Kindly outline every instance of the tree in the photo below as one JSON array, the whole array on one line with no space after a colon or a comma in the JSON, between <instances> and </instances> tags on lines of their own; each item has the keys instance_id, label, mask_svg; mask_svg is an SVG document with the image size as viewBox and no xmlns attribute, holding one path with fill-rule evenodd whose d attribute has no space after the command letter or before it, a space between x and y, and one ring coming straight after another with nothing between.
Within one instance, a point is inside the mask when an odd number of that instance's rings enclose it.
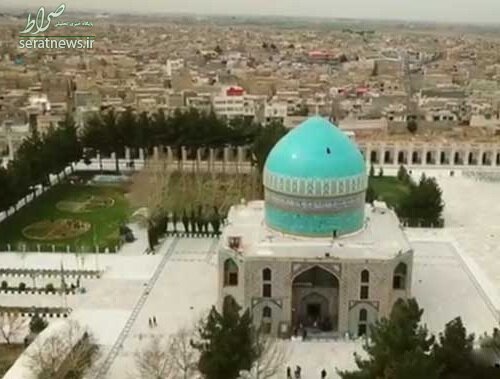
<instances>
[{"instance_id":1,"label":"tree","mask_svg":"<svg viewBox=\"0 0 500 379\"><path fill-rule=\"evenodd\" d=\"M369 177L374 177L375 175L375 169L373 165L371 165L370 168L369 173Z\"/></svg>"},{"instance_id":2,"label":"tree","mask_svg":"<svg viewBox=\"0 0 500 379\"><path fill-rule=\"evenodd\" d=\"M271 379L277 377L282 370L289 356L289 352L286 345L281 341L267 335L265 335L259 332L256 337L257 353L257 357L250 371L246 371L240 372L240 376L239 379Z\"/></svg>"},{"instance_id":3,"label":"tree","mask_svg":"<svg viewBox=\"0 0 500 379\"><path fill-rule=\"evenodd\" d=\"M433 178L428 178L423 174L418 185L410 185L410 191L402 200L398 209L398 215L409 220L411 224L416 224L417 226L420 222L423 226L439 225L441 222L441 216L444 205L442 198L442 192L435 179Z\"/></svg>"},{"instance_id":4,"label":"tree","mask_svg":"<svg viewBox=\"0 0 500 379\"><path fill-rule=\"evenodd\" d=\"M179 379L192 379L198 371L197 367L198 359L198 351L196 351L191 343L195 337L193 331L188 329L181 329L173 335L169 341L169 348L168 350L171 361L172 369Z\"/></svg>"},{"instance_id":5,"label":"tree","mask_svg":"<svg viewBox=\"0 0 500 379\"><path fill-rule=\"evenodd\" d=\"M190 220L187 213L186 209L183 210L182 218L181 218L185 233L189 233L190 229L189 228L190 224Z\"/></svg>"},{"instance_id":6,"label":"tree","mask_svg":"<svg viewBox=\"0 0 500 379\"><path fill-rule=\"evenodd\" d=\"M258 356L258 352L255 342L255 335L250 314L248 310L240 316L238 306L227 306L221 314L213 307L206 319L202 321L198 329L199 336L196 342L193 342L193 346L199 351L200 355L198 366L199 371L203 374L206 379L234 379L238 378L240 371L251 369L253 363Z\"/></svg>"},{"instance_id":7,"label":"tree","mask_svg":"<svg viewBox=\"0 0 500 379\"><path fill-rule=\"evenodd\" d=\"M385 378L390 379L411 378L415 379L428 378L438 379L439 370L429 353L435 339L429 336L426 328L419 324L423 311L414 299L404 301L400 300L394 306L389 319L383 318L370 328L370 339L364 347L369 359L363 359L355 353L355 360L358 367L358 371L348 372L338 372L342 379L360 379Z\"/></svg>"},{"instance_id":8,"label":"tree","mask_svg":"<svg viewBox=\"0 0 500 379\"><path fill-rule=\"evenodd\" d=\"M38 379L48 379L61 377L68 378L73 378L92 377L95 369L94 363L99 357L99 349L94 337L91 333L74 320L66 320L60 326L57 332L54 329L51 334L46 338L42 339L38 338L33 342L33 347L30 351L28 356L30 369Z\"/></svg>"},{"instance_id":9,"label":"tree","mask_svg":"<svg viewBox=\"0 0 500 379\"><path fill-rule=\"evenodd\" d=\"M366 192L366 203L373 204L373 203L377 198L377 196L370 182L369 181L368 186Z\"/></svg>"},{"instance_id":10,"label":"tree","mask_svg":"<svg viewBox=\"0 0 500 379\"><path fill-rule=\"evenodd\" d=\"M409 182L410 178L410 177L406 169L403 165L400 165L399 170L398 168L397 176L398 180L403 182L405 183Z\"/></svg>"},{"instance_id":11,"label":"tree","mask_svg":"<svg viewBox=\"0 0 500 379\"><path fill-rule=\"evenodd\" d=\"M157 337L155 337L148 343L144 349L136 352L134 357L137 375L140 379L163 379L170 378L173 373L173 365L167 349L162 340Z\"/></svg>"},{"instance_id":12,"label":"tree","mask_svg":"<svg viewBox=\"0 0 500 379\"><path fill-rule=\"evenodd\" d=\"M407 128L410 133L415 134L418 128L418 124L416 120L412 119L411 119L407 121Z\"/></svg>"},{"instance_id":13,"label":"tree","mask_svg":"<svg viewBox=\"0 0 500 379\"><path fill-rule=\"evenodd\" d=\"M286 128L284 127L282 123L277 122L273 122L261 128L259 133L255 139L252 147L252 151L254 158L254 164L258 166L259 174L263 172L265 162L269 153L274 146L287 132Z\"/></svg>"},{"instance_id":14,"label":"tree","mask_svg":"<svg viewBox=\"0 0 500 379\"><path fill-rule=\"evenodd\" d=\"M0 317L0 331L1 335L7 344L11 344L12 340L18 337L25 332L26 324L27 324L26 320L21 317L18 313L13 314L9 314L3 313Z\"/></svg>"},{"instance_id":15,"label":"tree","mask_svg":"<svg viewBox=\"0 0 500 379\"><path fill-rule=\"evenodd\" d=\"M446 324L444 332L440 333L438 343L434 344L432 351L433 356L438 365L442 368L442 376L446 378L458 378L461 374L467 376L473 374L473 368L474 364L472 360L472 356L474 341L474 335L468 335L460 317L459 316Z\"/></svg>"},{"instance_id":16,"label":"tree","mask_svg":"<svg viewBox=\"0 0 500 379\"><path fill-rule=\"evenodd\" d=\"M48 323L45 319L41 318L38 314L35 314L31 319L29 325L30 331L35 334L39 334L42 331L47 327Z\"/></svg>"}]
</instances>

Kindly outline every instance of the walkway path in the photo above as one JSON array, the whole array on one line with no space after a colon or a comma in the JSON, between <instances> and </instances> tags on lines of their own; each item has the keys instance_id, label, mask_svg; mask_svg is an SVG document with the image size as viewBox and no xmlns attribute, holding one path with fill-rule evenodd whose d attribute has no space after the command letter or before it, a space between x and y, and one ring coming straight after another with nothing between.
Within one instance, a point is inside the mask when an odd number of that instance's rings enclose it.
<instances>
[{"instance_id":1,"label":"walkway path","mask_svg":"<svg viewBox=\"0 0 500 379\"><path fill-rule=\"evenodd\" d=\"M139 299L136 304L122 331L101 366L96 376L96 379L100 379L105 378L107 373L117 356L119 351L123 346L123 344L131 329L156 282L160 274L173 253L178 241L175 237L173 241L166 241L165 244L169 243L167 252L163 256L158 266Z\"/></svg>"}]
</instances>

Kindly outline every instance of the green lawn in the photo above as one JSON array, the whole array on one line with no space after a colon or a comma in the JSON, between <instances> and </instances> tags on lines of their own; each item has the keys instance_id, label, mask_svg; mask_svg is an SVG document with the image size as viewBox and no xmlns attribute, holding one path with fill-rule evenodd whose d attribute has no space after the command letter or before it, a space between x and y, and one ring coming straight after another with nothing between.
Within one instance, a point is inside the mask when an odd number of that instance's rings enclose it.
<instances>
[{"instance_id":1,"label":"green lawn","mask_svg":"<svg viewBox=\"0 0 500 379\"><path fill-rule=\"evenodd\" d=\"M397 177L381 177L376 176L368 178L370 183L375 192L378 199L384 201L393 208L397 208L401 201L403 197L409 193L410 189L408 184L402 182L397 179Z\"/></svg>"},{"instance_id":2,"label":"green lawn","mask_svg":"<svg viewBox=\"0 0 500 379\"><path fill-rule=\"evenodd\" d=\"M8 243L19 249L19 244L27 243L32 251L37 244L43 245L41 250L50 251L49 246L53 244L58 245L57 250L64 251L66 245L70 245L73 252L77 247L80 252L82 245L88 251L93 251L94 240L99 246L113 247L118 243L119 237L118 226L127 220L130 214L130 208L123 189L116 186L93 186L62 184L51 189L0 224L0 244L4 246ZM52 222L59 219L74 219L90 223L92 226L90 230L75 238L37 241L27 238L23 233L23 229L32 224L46 220ZM71 208L67 209L56 205L60 202L74 202L83 201L92 197L112 199L111 206L100 207L83 212L72 212Z\"/></svg>"}]
</instances>

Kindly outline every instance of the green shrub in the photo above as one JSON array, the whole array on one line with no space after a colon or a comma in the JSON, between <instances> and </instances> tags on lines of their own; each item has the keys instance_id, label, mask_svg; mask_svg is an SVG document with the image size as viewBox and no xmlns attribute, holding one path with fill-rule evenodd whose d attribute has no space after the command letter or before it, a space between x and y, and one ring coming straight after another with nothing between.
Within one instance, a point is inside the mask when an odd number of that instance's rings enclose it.
<instances>
[{"instance_id":1,"label":"green shrub","mask_svg":"<svg viewBox=\"0 0 500 379\"><path fill-rule=\"evenodd\" d=\"M19 291L23 291L26 290L26 284L24 282L20 282L22 283L19 283Z\"/></svg>"},{"instance_id":2,"label":"green shrub","mask_svg":"<svg viewBox=\"0 0 500 379\"><path fill-rule=\"evenodd\" d=\"M32 333L37 334L44 330L47 326L48 325L47 321L42 318L37 314L35 314L31 319L29 324L30 330Z\"/></svg>"},{"instance_id":3,"label":"green shrub","mask_svg":"<svg viewBox=\"0 0 500 379\"><path fill-rule=\"evenodd\" d=\"M7 281L5 281L5 280L1 282L1 289L5 290L6 289L8 288L8 284Z\"/></svg>"},{"instance_id":4,"label":"green shrub","mask_svg":"<svg viewBox=\"0 0 500 379\"><path fill-rule=\"evenodd\" d=\"M45 287L46 293L53 292L55 292L55 288L53 284L52 283L48 283Z\"/></svg>"}]
</instances>

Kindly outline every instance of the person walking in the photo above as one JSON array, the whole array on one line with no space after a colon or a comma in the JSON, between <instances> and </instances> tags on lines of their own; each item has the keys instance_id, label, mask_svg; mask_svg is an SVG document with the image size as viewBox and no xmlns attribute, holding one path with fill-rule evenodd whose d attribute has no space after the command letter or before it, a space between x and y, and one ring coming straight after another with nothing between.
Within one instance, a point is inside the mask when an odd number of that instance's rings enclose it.
<instances>
[{"instance_id":1,"label":"person walking","mask_svg":"<svg viewBox=\"0 0 500 379\"><path fill-rule=\"evenodd\" d=\"M152 325L152 320L153 319L149 318L149 326L151 329Z\"/></svg>"},{"instance_id":2,"label":"person walking","mask_svg":"<svg viewBox=\"0 0 500 379\"><path fill-rule=\"evenodd\" d=\"M287 374L287 379L292 379L292 375L291 368L288 366L286 370Z\"/></svg>"},{"instance_id":3,"label":"person walking","mask_svg":"<svg viewBox=\"0 0 500 379\"><path fill-rule=\"evenodd\" d=\"M295 379L301 379L301 368L300 366L296 366L295 373Z\"/></svg>"},{"instance_id":4,"label":"person walking","mask_svg":"<svg viewBox=\"0 0 500 379\"><path fill-rule=\"evenodd\" d=\"M153 316L153 321L155 328L157 325L157 323L156 318L157 317Z\"/></svg>"},{"instance_id":5,"label":"person walking","mask_svg":"<svg viewBox=\"0 0 500 379\"><path fill-rule=\"evenodd\" d=\"M327 373L325 369L324 368L321 372L321 379L325 379L327 377Z\"/></svg>"}]
</instances>

